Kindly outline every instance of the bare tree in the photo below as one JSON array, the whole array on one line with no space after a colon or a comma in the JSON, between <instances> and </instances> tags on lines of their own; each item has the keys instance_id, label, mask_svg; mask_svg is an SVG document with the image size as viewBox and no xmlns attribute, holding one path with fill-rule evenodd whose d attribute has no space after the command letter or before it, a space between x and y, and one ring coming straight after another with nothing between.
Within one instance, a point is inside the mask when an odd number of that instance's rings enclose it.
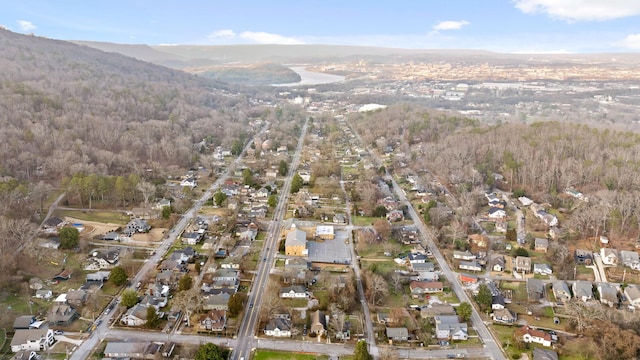
<instances>
[{"instance_id":1,"label":"bare tree","mask_svg":"<svg viewBox=\"0 0 640 360\"><path fill-rule=\"evenodd\" d=\"M142 193L144 201L145 206L149 202L149 198L155 193L156 187L151 183L143 181L141 181L136 185L136 189Z\"/></svg>"}]
</instances>

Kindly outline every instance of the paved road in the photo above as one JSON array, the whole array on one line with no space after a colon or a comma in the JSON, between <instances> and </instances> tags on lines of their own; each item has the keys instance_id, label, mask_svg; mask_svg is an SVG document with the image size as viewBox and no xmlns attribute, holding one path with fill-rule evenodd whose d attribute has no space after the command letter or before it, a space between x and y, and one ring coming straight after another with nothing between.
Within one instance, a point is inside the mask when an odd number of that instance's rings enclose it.
<instances>
[{"instance_id":1,"label":"paved road","mask_svg":"<svg viewBox=\"0 0 640 360\"><path fill-rule=\"evenodd\" d=\"M248 298L249 306L245 308L245 312L238 333L238 340L231 357L232 360L242 359L240 358L249 359L251 351L256 345L254 337L259 320L260 309L266 287L269 280L269 274L278 252L278 247L283 218L286 213L289 198L292 179L297 170L304 142L304 138L307 132L309 117L302 128L300 136L298 140L298 144L289 167L289 173L280 192L280 196L271 222L268 229L266 238L258 262L256 273L252 282L252 286Z\"/></svg>"},{"instance_id":2,"label":"paved road","mask_svg":"<svg viewBox=\"0 0 640 360\"><path fill-rule=\"evenodd\" d=\"M458 279L453 272L435 244L420 217L415 210L413 206L409 206L408 211L416 226L427 241L428 245L439 265L445 277L449 280L456 295L461 302L471 302L467 294L462 287ZM474 306L471 321L473 326L484 343L487 351L490 353L492 359L497 360L506 359L499 344L497 344L492 335L482 320ZM400 201L410 204L399 186L391 176L387 178L393 182L393 190Z\"/></svg>"},{"instance_id":3,"label":"paved road","mask_svg":"<svg viewBox=\"0 0 640 360\"><path fill-rule=\"evenodd\" d=\"M135 289L135 285L144 279L147 273L155 268L158 262L162 259L169 248L176 240L179 235L188 225L197 214L199 210L208 199L212 197L214 192L225 182L234 169L240 162L243 155L253 142L252 138L246 145L241 154L227 168L224 174L214 182L182 217L174 227L168 233L160 244L155 254L146 261L135 276L131 280L129 289ZM101 339L104 339L111 331L109 327L114 311L107 313L102 313L96 320L95 325L95 329L77 349L71 356L71 360L80 360L87 359L92 351ZM116 305L120 298L113 299L112 304ZM265 126L260 133L266 131L268 125Z\"/></svg>"},{"instance_id":4,"label":"paved road","mask_svg":"<svg viewBox=\"0 0 640 360\"><path fill-rule=\"evenodd\" d=\"M440 252L425 225L418 214L415 209L407 199L404 193L393 177L387 172L385 178L392 182L394 192L400 202L408 205L408 211L415 225L424 238L438 263L444 275L449 281L456 295L461 302L472 302L462 287L459 281ZM497 344L493 336L474 307L472 307L473 310L471 320L474 328L477 332L491 358L495 360L501 360L506 359L504 354L499 344ZM379 168L383 164L380 160L367 146L367 150L376 163ZM361 144L364 144L355 129L351 127L352 131L359 140ZM445 192L449 194L448 190L444 188Z\"/></svg>"}]
</instances>

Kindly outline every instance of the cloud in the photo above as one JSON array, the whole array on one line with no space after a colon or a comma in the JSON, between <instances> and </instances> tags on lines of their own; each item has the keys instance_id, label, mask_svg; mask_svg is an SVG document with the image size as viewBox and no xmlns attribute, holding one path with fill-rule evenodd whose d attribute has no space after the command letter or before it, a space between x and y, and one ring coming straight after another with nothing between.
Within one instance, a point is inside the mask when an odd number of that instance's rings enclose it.
<instances>
[{"instance_id":1,"label":"cloud","mask_svg":"<svg viewBox=\"0 0 640 360\"><path fill-rule=\"evenodd\" d=\"M512 0L516 8L526 14L531 14L544 13L551 17L571 21L603 21L640 15L640 1L620 0L516 0Z\"/></svg>"},{"instance_id":2,"label":"cloud","mask_svg":"<svg viewBox=\"0 0 640 360\"><path fill-rule=\"evenodd\" d=\"M264 32L257 32L245 31L240 34L241 39L249 40L256 43L263 44L283 44L287 45L298 44L303 44L304 42L300 40L291 37L287 37L277 34L270 33Z\"/></svg>"},{"instance_id":3,"label":"cloud","mask_svg":"<svg viewBox=\"0 0 640 360\"><path fill-rule=\"evenodd\" d=\"M471 24L467 21L463 20L461 21L442 21L434 25L432 29L433 31L438 32L444 30L459 30L464 26Z\"/></svg>"},{"instance_id":4,"label":"cloud","mask_svg":"<svg viewBox=\"0 0 640 360\"><path fill-rule=\"evenodd\" d=\"M636 34L630 34L624 39L614 44L631 49L640 49L640 33Z\"/></svg>"},{"instance_id":5,"label":"cloud","mask_svg":"<svg viewBox=\"0 0 640 360\"><path fill-rule=\"evenodd\" d=\"M212 40L217 39L227 39L234 38L236 35L234 31L229 29L221 29L223 30L219 30L215 31L207 36L208 38Z\"/></svg>"},{"instance_id":6,"label":"cloud","mask_svg":"<svg viewBox=\"0 0 640 360\"><path fill-rule=\"evenodd\" d=\"M34 24L29 21L23 20L19 20L17 21L18 25L22 31L31 31L36 29L37 28Z\"/></svg>"}]
</instances>

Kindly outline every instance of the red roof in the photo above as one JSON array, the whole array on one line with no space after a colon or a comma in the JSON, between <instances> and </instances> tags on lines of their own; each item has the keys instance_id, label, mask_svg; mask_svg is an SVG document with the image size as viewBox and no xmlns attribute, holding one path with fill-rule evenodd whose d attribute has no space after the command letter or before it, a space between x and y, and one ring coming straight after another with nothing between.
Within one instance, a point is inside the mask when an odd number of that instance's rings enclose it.
<instances>
[{"instance_id":1,"label":"red roof","mask_svg":"<svg viewBox=\"0 0 640 360\"><path fill-rule=\"evenodd\" d=\"M532 337L541 338L548 341L551 341L551 335L541 330L534 329L527 326L522 326L518 331L521 336L528 334Z\"/></svg>"},{"instance_id":2,"label":"red roof","mask_svg":"<svg viewBox=\"0 0 640 360\"><path fill-rule=\"evenodd\" d=\"M478 281L478 280L477 276L470 275L464 274L460 274L459 277L462 282L472 282L474 283Z\"/></svg>"}]
</instances>

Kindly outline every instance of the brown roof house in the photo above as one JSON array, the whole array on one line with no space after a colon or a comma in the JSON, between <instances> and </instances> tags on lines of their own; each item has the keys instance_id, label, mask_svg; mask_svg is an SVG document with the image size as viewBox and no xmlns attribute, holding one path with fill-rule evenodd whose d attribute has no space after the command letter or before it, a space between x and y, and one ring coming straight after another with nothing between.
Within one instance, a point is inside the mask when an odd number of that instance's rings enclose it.
<instances>
[{"instance_id":1,"label":"brown roof house","mask_svg":"<svg viewBox=\"0 0 640 360\"><path fill-rule=\"evenodd\" d=\"M54 305L48 313L47 316L48 322L50 326L67 326L71 324L75 318L79 316L79 315L75 309L68 305Z\"/></svg>"},{"instance_id":2,"label":"brown roof house","mask_svg":"<svg viewBox=\"0 0 640 360\"><path fill-rule=\"evenodd\" d=\"M314 311L316 312L311 313L311 317L310 332L315 334L319 336L323 335L327 329L327 318L328 316L324 314L325 313L319 310Z\"/></svg>"},{"instance_id":3,"label":"brown roof house","mask_svg":"<svg viewBox=\"0 0 640 360\"><path fill-rule=\"evenodd\" d=\"M202 315L200 319L200 326L202 331L220 332L224 330L226 326L226 311L222 310L212 310L207 313Z\"/></svg>"}]
</instances>

